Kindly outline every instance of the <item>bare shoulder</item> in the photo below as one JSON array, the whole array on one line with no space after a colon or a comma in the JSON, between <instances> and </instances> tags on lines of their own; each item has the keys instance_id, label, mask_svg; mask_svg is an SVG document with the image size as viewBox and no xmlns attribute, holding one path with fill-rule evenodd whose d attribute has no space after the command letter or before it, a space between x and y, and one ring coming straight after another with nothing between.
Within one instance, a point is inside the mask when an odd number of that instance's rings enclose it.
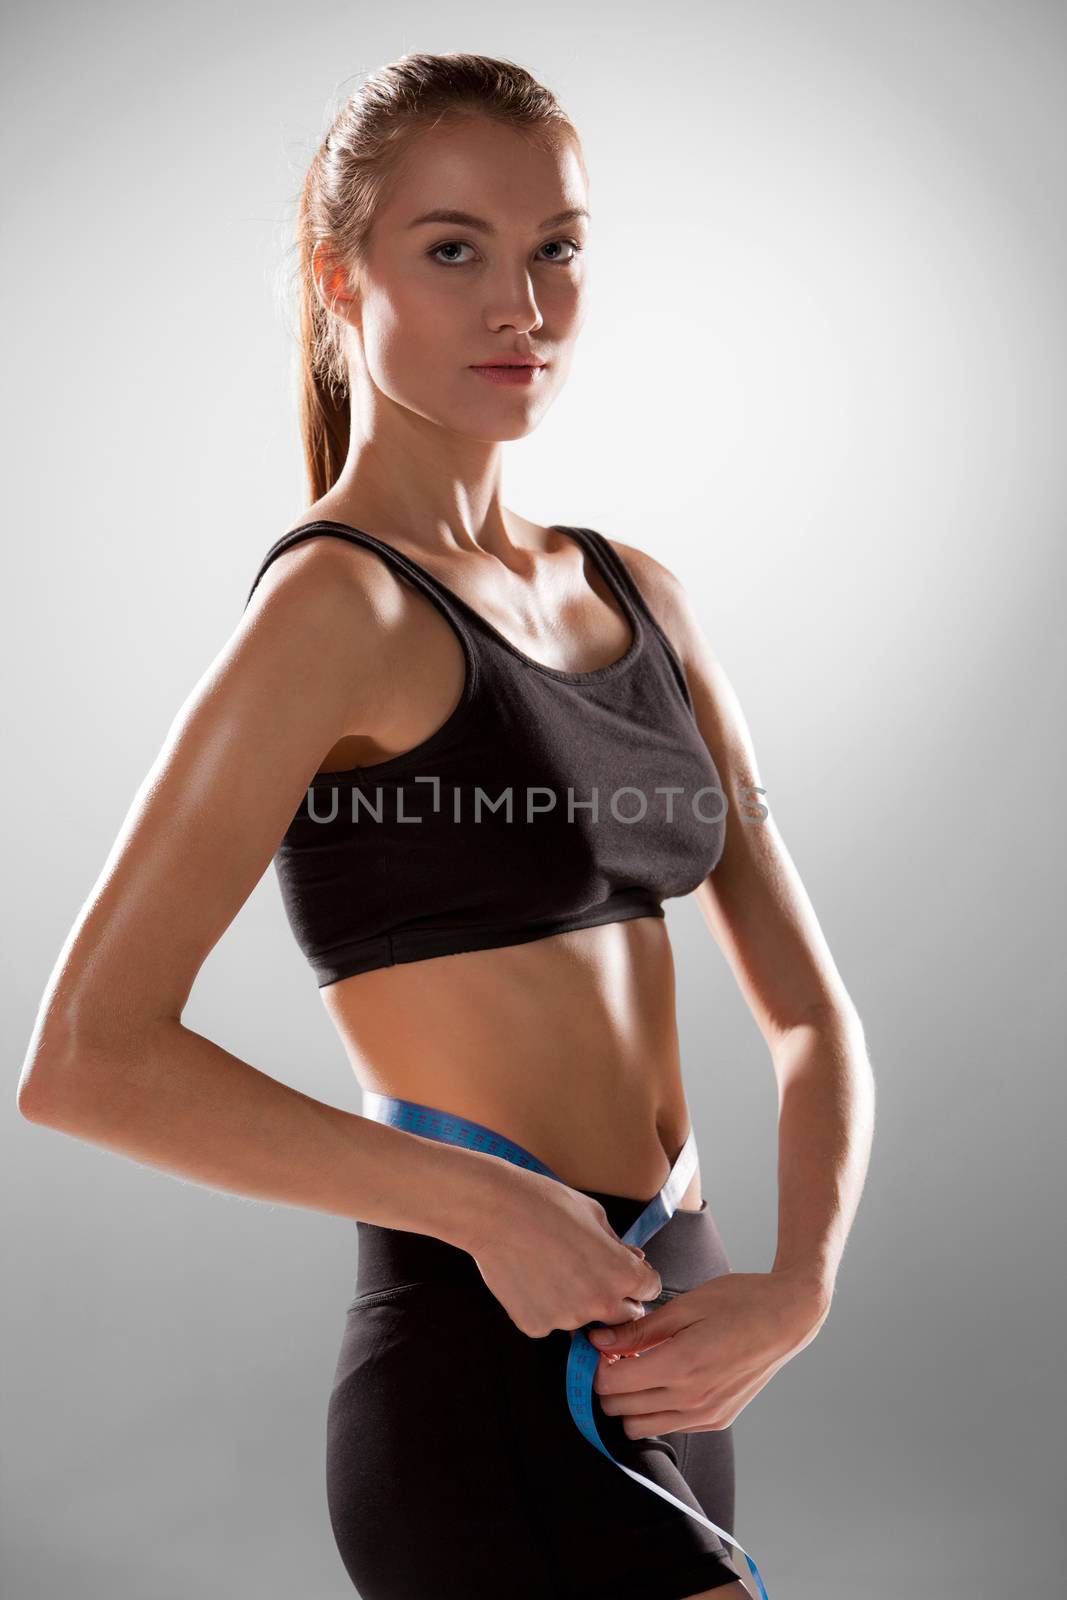
<instances>
[{"instance_id":1,"label":"bare shoulder","mask_svg":"<svg viewBox=\"0 0 1067 1600\"><path fill-rule=\"evenodd\" d=\"M320 532L291 545L276 555L260 576L249 602L249 608L279 596L279 602L271 610L289 609L295 612L315 613L323 609L355 606L371 617L397 589L395 577L383 560L367 547L324 532Z\"/></svg>"},{"instance_id":2,"label":"bare shoulder","mask_svg":"<svg viewBox=\"0 0 1067 1600\"><path fill-rule=\"evenodd\" d=\"M289 629L308 639L331 670L341 670L363 681L378 679L377 690L383 695L390 679L394 655L405 648L405 630L412 620L412 594L385 561L368 547L326 534L317 534L288 547L274 557L260 577L243 613L247 628L267 629L273 634Z\"/></svg>"}]
</instances>

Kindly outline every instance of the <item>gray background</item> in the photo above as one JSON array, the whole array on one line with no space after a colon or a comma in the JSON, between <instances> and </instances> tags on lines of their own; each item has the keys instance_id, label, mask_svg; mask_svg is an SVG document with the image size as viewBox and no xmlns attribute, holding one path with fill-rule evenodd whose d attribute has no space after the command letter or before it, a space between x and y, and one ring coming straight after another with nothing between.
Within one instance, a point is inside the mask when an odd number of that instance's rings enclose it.
<instances>
[{"instance_id":1,"label":"gray background","mask_svg":"<svg viewBox=\"0 0 1067 1600\"><path fill-rule=\"evenodd\" d=\"M410 49L473 49L518 59L557 92L582 131L593 177L592 308L566 393L534 436L507 449L507 503L543 521L585 522L656 553L688 584L750 720L769 799L866 1026L880 1094L873 1164L826 1327L738 1418L738 1536L758 1559L774 1600L1062 1593L1062 1025L1054 985L1062 896L1064 419L1065 415L1064 6L1028 3L487 4L8 5L3 37L5 581L4 989L3 1542L11 1597L341 1599L352 1592L332 1542L324 1494L324 1411L355 1267L355 1228L343 1220L210 1192L18 1118L14 1087L48 972L181 702L235 625L262 552L305 507L288 329L281 303L293 202L331 106L358 74ZM776 1242L776 1090L765 1048L693 901L671 902L687 1080L707 1192L738 1270L767 1270ZM284 917L270 870L204 967L185 1015L189 1025L303 1091L358 1112L359 1092Z\"/></svg>"}]
</instances>

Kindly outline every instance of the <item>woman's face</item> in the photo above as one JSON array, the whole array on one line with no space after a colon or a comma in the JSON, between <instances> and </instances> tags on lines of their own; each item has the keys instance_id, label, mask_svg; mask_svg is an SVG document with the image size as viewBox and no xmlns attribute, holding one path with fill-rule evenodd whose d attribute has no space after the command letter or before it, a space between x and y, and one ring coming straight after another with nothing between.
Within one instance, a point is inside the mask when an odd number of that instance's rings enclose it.
<instances>
[{"instance_id":1,"label":"woman's face","mask_svg":"<svg viewBox=\"0 0 1067 1600\"><path fill-rule=\"evenodd\" d=\"M539 148L505 125L480 118L430 130L415 141L394 175L374 223L367 262L356 278L352 312L354 359L375 387L396 403L456 433L486 442L520 438L532 430L563 386L586 309L587 192L579 158L571 139L561 139L554 150ZM472 368L520 353L546 363L522 384L494 382ZM427 212L466 212L466 219L424 220Z\"/></svg>"}]
</instances>

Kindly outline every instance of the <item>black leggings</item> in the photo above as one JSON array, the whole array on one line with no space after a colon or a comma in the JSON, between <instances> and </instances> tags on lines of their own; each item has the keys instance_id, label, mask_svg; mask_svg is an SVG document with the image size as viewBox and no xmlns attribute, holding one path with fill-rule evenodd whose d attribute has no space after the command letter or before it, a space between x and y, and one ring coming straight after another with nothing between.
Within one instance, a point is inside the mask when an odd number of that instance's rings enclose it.
<instances>
[{"instance_id":1,"label":"black leggings","mask_svg":"<svg viewBox=\"0 0 1067 1600\"><path fill-rule=\"evenodd\" d=\"M484 1283L473 1256L430 1236L359 1222L356 1294L348 1308L327 1417L327 1495L332 1527L343 1563L362 1600L676 1600L737 1581L739 1574L719 1537L620 1470L581 1435L567 1407L565 1376L571 1334L559 1329L538 1340L522 1334ZM734 1460L732 1428L629 1439L620 1416L605 1414L593 1390L596 1429L612 1454L734 1534ZM699 1211L677 1211L643 1247L668 1297L732 1269L706 1200ZM585 1189L601 1203L620 1238L647 1202Z\"/></svg>"}]
</instances>

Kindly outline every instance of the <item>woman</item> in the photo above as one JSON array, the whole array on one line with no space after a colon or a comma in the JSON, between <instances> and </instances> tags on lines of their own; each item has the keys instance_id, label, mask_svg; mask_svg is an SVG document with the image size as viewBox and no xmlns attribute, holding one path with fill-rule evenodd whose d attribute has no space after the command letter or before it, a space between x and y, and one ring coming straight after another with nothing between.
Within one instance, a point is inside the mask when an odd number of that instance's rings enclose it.
<instances>
[{"instance_id":1,"label":"woman","mask_svg":"<svg viewBox=\"0 0 1067 1600\"><path fill-rule=\"evenodd\" d=\"M24 1114L208 1185L356 1219L360 1263L329 1405L327 1494L340 1554L363 1600L745 1594L716 1527L734 1525L732 1420L823 1323L865 1170L873 1102L861 1027L774 825L750 797L762 792L744 719L676 578L653 557L588 529L537 526L501 504L501 443L529 435L563 385L586 309L587 180L577 135L552 96L516 65L476 56L408 56L374 74L339 113L308 174L299 215L306 382L302 422L313 504L268 550L235 633L185 704L49 983L19 1090ZM780 1233L770 1273L732 1273L695 1167L644 1251L621 1238L678 1172L692 1132L681 1076L664 898L694 891L771 1051L781 1090ZM196 972L274 858L288 913L373 1113L358 1118L282 1085L181 1024ZM576 1429L563 1382L572 1341L583 1328L599 1343L594 1407L603 1453ZM408 1130L388 1117L398 1107L433 1107L512 1142L507 1155Z\"/></svg>"}]
</instances>

